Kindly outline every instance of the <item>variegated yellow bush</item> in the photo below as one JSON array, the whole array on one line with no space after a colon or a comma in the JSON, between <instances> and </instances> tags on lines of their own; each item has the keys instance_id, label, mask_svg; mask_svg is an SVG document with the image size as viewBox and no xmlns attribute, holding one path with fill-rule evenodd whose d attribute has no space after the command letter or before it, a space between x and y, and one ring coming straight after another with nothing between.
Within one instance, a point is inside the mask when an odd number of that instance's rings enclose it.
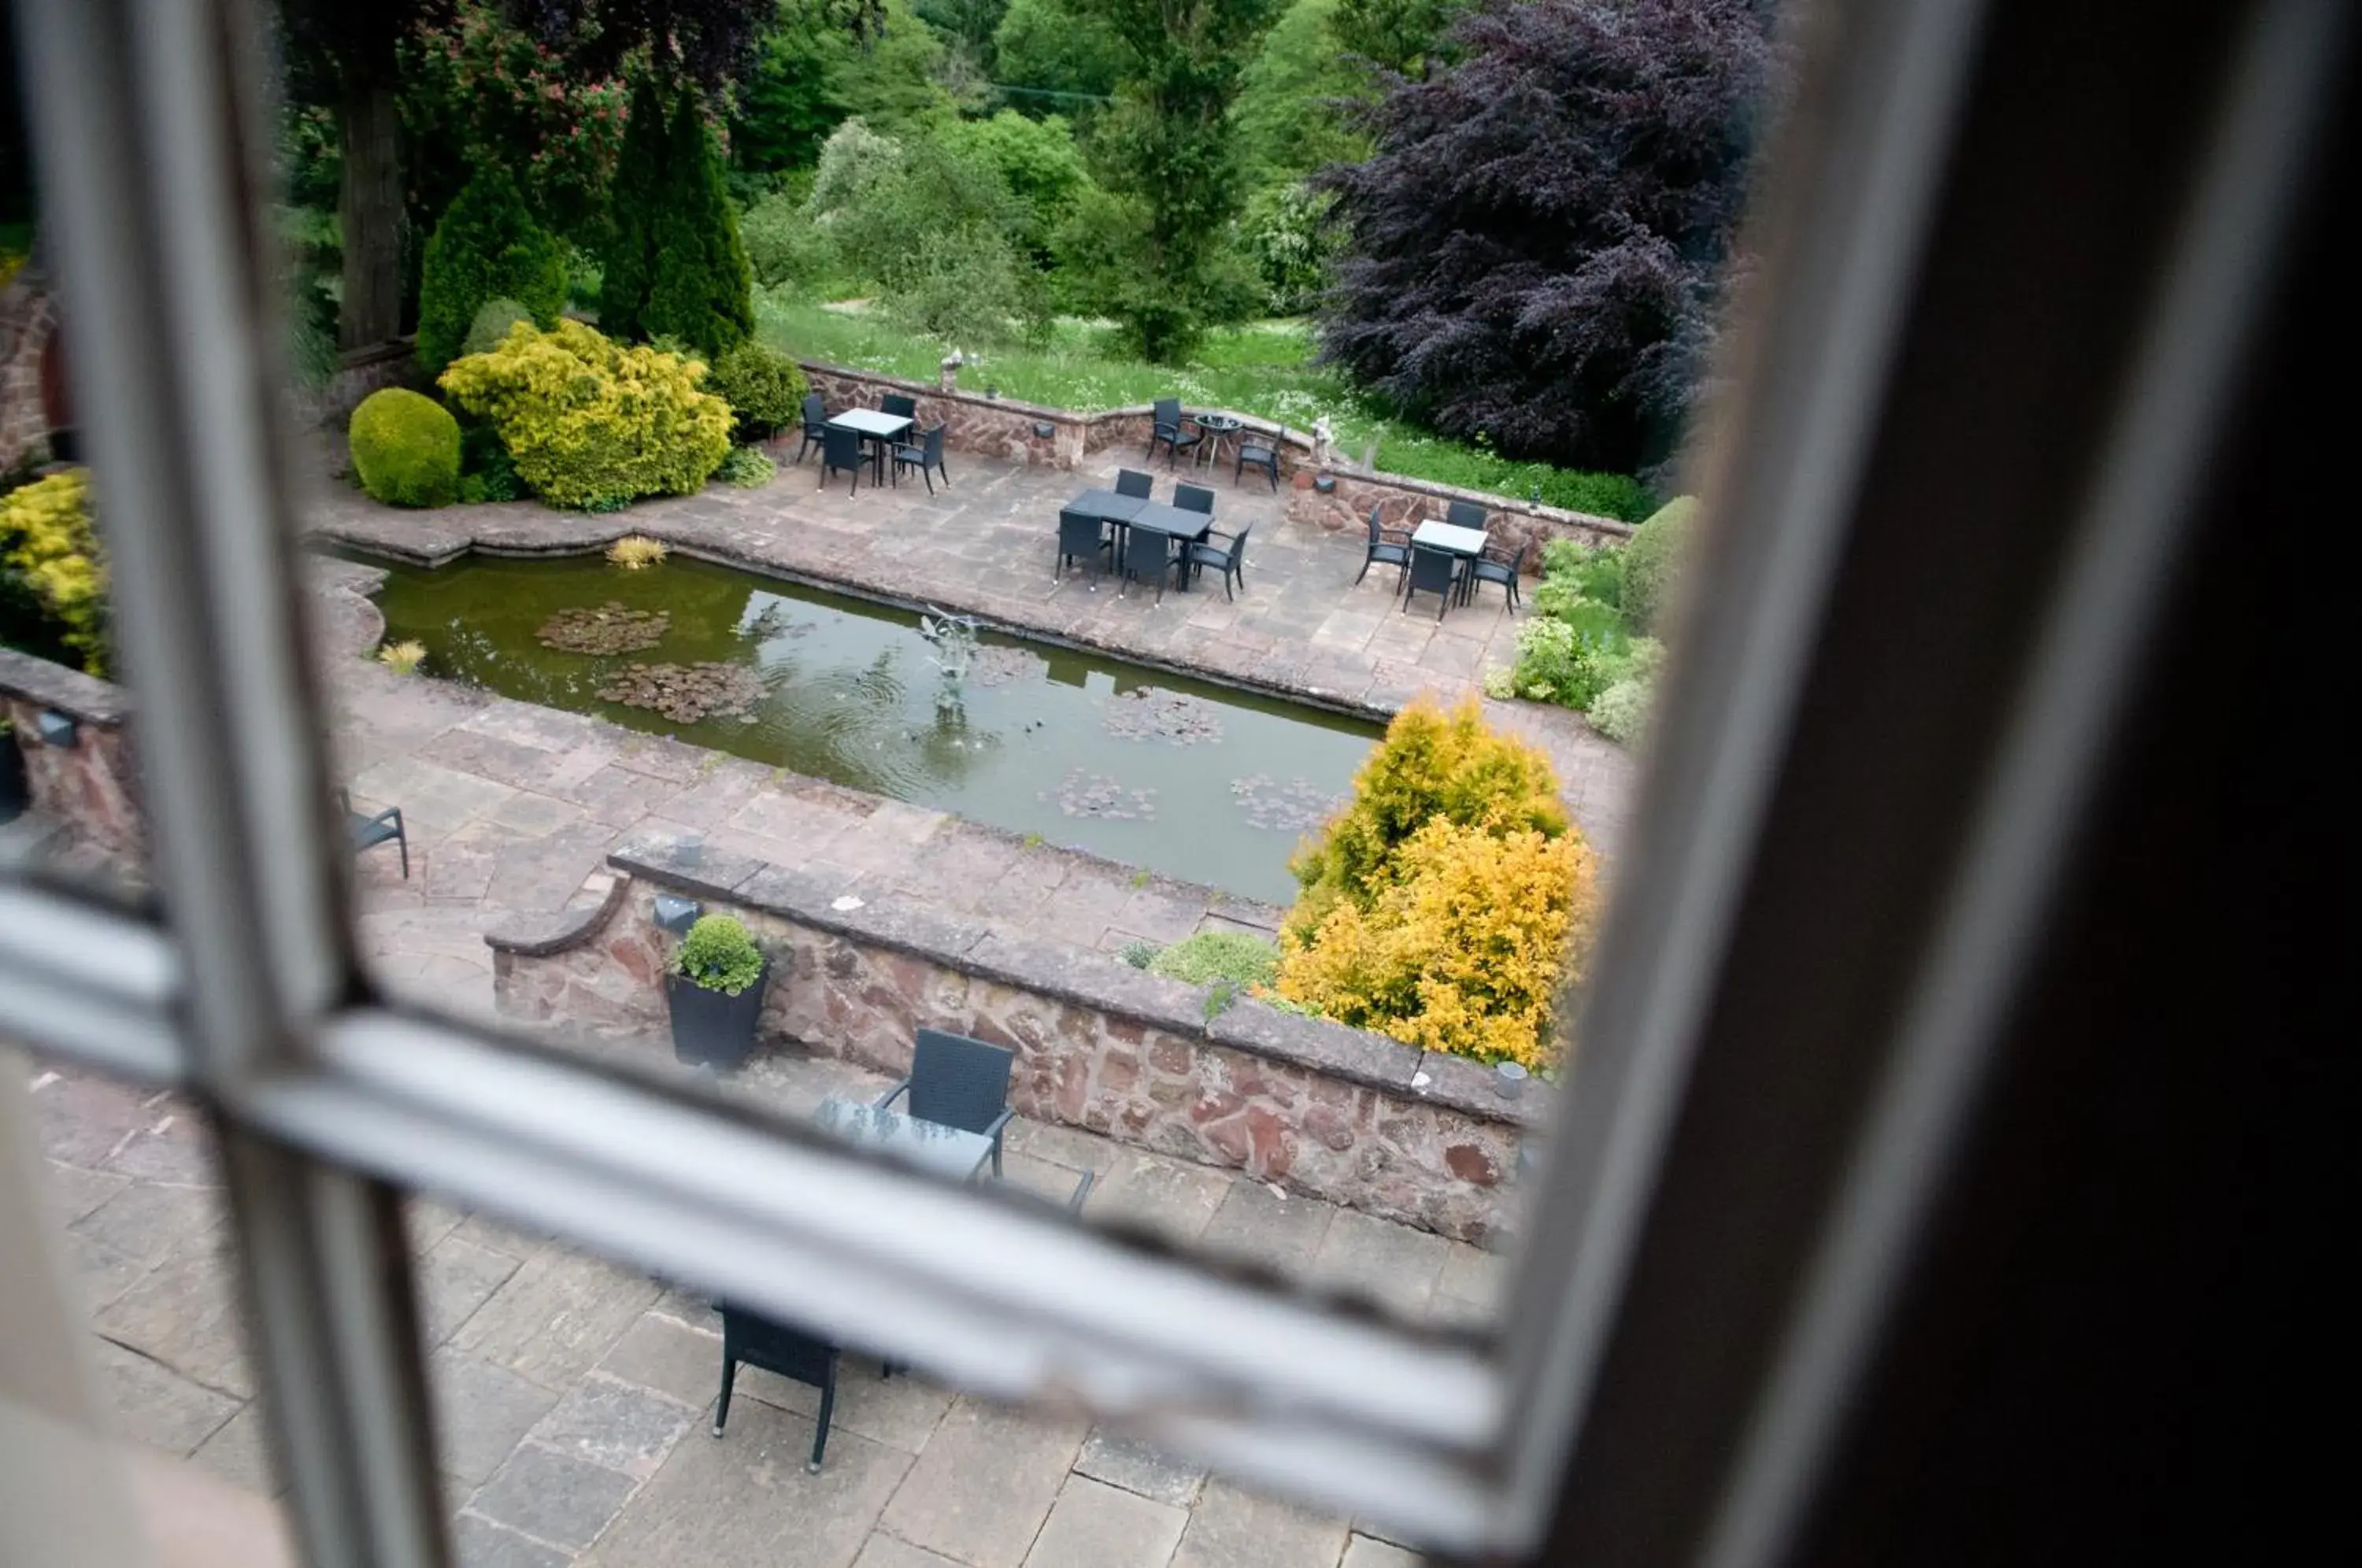
<instances>
[{"instance_id":1,"label":"variegated yellow bush","mask_svg":"<svg viewBox=\"0 0 2362 1568\"><path fill-rule=\"evenodd\" d=\"M1308 932L1293 921L1283 933L1278 991L1341 1022L1377 1031L1420 1048L1541 1068L1555 1063L1551 1010L1563 982L1587 955L1597 911L1595 859L1579 835L1459 823L1438 817L1411 835L1394 856L1389 878L1367 907L1341 899Z\"/></svg>"},{"instance_id":2,"label":"variegated yellow bush","mask_svg":"<svg viewBox=\"0 0 2362 1568\"><path fill-rule=\"evenodd\" d=\"M0 499L0 558L25 582L48 615L63 627L62 641L82 656L84 668L92 674L105 675L107 658L107 569L104 553L92 522L87 469L72 469L24 486Z\"/></svg>"},{"instance_id":3,"label":"variegated yellow bush","mask_svg":"<svg viewBox=\"0 0 2362 1568\"><path fill-rule=\"evenodd\" d=\"M644 347L623 347L580 323L563 318L546 333L521 323L491 352L461 358L444 371L438 382L463 408L493 425L523 480L553 505L610 511L645 494L696 492L729 453L733 414L723 399L700 390L706 371L702 362Z\"/></svg>"}]
</instances>

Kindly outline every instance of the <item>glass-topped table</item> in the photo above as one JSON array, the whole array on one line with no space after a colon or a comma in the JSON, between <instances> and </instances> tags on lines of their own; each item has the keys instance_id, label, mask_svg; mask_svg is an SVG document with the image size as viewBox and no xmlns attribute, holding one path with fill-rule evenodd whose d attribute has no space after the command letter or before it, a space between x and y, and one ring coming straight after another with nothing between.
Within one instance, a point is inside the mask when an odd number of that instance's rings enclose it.
<instances>
[{"instance_id":1,"label":"glass-topped table","mask_svg":"<svg viewBox=\"0 0 2362 1568\"><path fill-rule=\"evenodd\" d=\"M836 414L826 422L829 425L855 432L872 449L872 459L879 480L883 480L885 454L891 444L908 433L915 423L911 416L888 414L878 410L854 408Z\"/></svg>"},{"instance_id":2,"label":"glass-topped table","mask_svg":"<svg viewBox=\"0 0 2362 1568\"><path fill-rule=\"evenodd\" d=\"M856 1145L871 1148L933 1175L962 1182L974 1180L989 1161L993 1141L985 1134L971 1132L877 1107L833 1098L824 1100L814 1113L813 1123L823 1131Z\"/></svg>"}]
</instances>

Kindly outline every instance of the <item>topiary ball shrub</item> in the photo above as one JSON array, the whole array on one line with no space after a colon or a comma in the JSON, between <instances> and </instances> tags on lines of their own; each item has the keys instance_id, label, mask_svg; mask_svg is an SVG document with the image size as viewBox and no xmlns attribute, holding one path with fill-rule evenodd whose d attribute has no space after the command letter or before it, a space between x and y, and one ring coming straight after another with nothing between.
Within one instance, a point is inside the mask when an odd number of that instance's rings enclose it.
<instances>
[{"instance_id":1,"label":"topiary ball shrub","mask_svg":"<svg viewBox=\"0 0 2362 1568\"><path fill-rule=\"evenodd\" d=\"M383 503L410 507L435 508L449 504L457 498L462 444L458 422L443 405L417 392L390 387L372 393L354 411L348 432L353 463L366 492Z\"/></svg>"},{"instance_id":2,"label":"topiary ball shrub","mask_svg":"<svg viewBox=\"0 0 2362 1568\"><path fill-rule=\"evenodd\" d=\"M505 339L511 328L521 322L533 323L534 314L517 300L497 297L486 302L478 309L468 329L461 349L462 356L489 352Z\"/></svg>"},{"instance_id":3,"label":"topiary ball shrub","mask_svg":"<svg viewBox=\"0 0 2362 1568\"><path fill-rule=\"evenodd\" d=\"M762 974L763 955L745 926L731 915L707 914L694 922L671 960L673 972L702 988L734 996L743 993Z\"/></svg>"},{"instance_id":4,"label":"topiary ball shrub","mask_svg":"<svg viewBox=\"0 0 2362 1568\"><path fill-rule=\"evenodd\" d=\"M463 409L496 428L523 480L552 505L611 512L643 495L696 493L729 454L732 414L725 402L701 390L704 367L697 361L647 348L621 347L581 323L563 318L551 331L516 330L492 352L458 359L438 382Z\"/></svg>"},{"instance_id":5,"label":"topiary ball shrub","mask_svg":"<svg viewBox=\"0 0 2362 1568\"><path fill-rule=\"evenodd\" d=\"M1226 981L1242 988L1268 985L1277 977L1278 952L1271 944L1243 932L1209 931L1195 934L1159 951L1145 966L1152 973L1196 986Z\"/></svg>"},{"instance_id":6,"label":"topiary ball shrub","mask_svg":"<svg viewBox=\"0 0 2362 1568\"><path fill-rule=\"evenodd\" d=\"M423 368L436 373L459 355L483 305L502 298L519 303L537 325L554 324L568 297L568 252L565 244L535 223L513 179L497 166L486 165L476 173L446 209L428 241L423 259L415 355Z\"/></svg>"},{"instance_id":7,"label":"topiary ball shrub","mask_svg":"<svg viewBox=\"0 0 2362 1568\"><path fill-rule=\"evenodd\" d=\"M709 369L705 388L729 403L736 421L735 437L743 442L761 439L800 420L801 401L810 389L806 375L792 357L752 339L716 358Z\"/></svg>"},{"instance_id":8,"label":"topiary ball shrub","mask_svg":"<svg viewBox=\"0 0 2362 1568\"><path fill-rule=\"evenodd\" d=\"M1622 555L1621 609L1628 626L1635 633L1650 632L1673 599L1685 558L1686 536L1696 505L1694 497L1675 497L1639 525Z\"/></svg>"}]
</instances>

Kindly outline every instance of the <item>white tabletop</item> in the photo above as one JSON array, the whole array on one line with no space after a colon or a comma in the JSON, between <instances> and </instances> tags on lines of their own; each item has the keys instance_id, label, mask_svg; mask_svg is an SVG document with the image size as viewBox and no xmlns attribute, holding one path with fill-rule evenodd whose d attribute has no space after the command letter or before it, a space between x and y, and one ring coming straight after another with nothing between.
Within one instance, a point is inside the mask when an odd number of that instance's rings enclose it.
<instances>
[{"instance_id":1,"label":"white tabletop","mask_svg":"<svg viewBox=\"0 0 2362 1568\"><path fill-rule=\"evenodd\" d=\"M878 411L855 408L833 416L827 423L837 427L851 429L865 435L883 438L892 438L910 429L914 422L910 416L890 414Z\"/></svg>"},{"instance_id":2,"label":"white tabletop","mask_svg":"<svg viewBox=\"0 0 2362 1568\"><path fill-rule=\"evenodd\" d=\"M1480 555L1488 538L1485 529L1460 526L1430 520L1420 523L1412 534L1413 544L1466 556Z\"/></svg>"}]
</instances>

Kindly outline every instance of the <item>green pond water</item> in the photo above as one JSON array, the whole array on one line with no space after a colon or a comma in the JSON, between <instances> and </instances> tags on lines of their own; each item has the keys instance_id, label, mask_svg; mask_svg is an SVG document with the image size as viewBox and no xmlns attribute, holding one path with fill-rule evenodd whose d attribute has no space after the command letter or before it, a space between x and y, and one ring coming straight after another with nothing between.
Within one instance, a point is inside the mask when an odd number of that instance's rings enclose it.
<instances>
[{"instance_id":1,"label":"green pond water","mask_svg":"<svg viewBox=\"0 0 2362 1568\"><path fill-rule=\"evenodd\" d=\"M392 565L380 600L391 641L414 637L429 649L425 672L546 706L576 711L885 796L927 805L1189 880L1280 903L1294 897L1285 861L1297 841L1339 804L1380 729L1374 724L1080 652L987 633L955 706L939 701L946 682L912 613L679 558L635 572L586 556L549 561L472 558L436 569ZM641 650L582 655L545 646L538 634L554 614L612 605L669 616L659 641ZM716 709L692 720L601 697L622 682L663 696L662 678L628 668L711 664L741 683L742 712Z\"/></svg>"}]
</instances>

